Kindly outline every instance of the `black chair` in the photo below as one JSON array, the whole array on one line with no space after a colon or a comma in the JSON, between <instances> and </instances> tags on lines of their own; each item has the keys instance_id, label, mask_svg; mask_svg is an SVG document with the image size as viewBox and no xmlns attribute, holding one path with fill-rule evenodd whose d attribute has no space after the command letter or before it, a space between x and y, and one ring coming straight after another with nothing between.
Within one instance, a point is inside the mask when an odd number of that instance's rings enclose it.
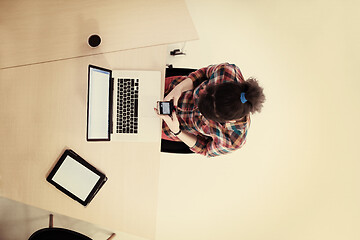
<instances>
[{"instance_id":1,"label":"black chair","mask_svg":"<svg viewBox=\"0 0 360 240\"><path fill-rule=\"evenodd\" d=\"M184 154L193 153L185 143L181 142L172 141L164 139L161 139L161 152L174 153L179 153ZM186 76L190 74L192 72L196 70L197 69L177 68L170 67L168 68L167 68L165 73L165 77L180 76Z\"/></svg>"},{"instance_id":2,"label":"black chair","mask_svg":"<svg viewBox=\"0 0 360 240\"><path fill-rule=\"evenodd\" d=\"M30 240L67 240L65 239L74 240L92 240L92 239L80 233L70 230L62 228L54 228L53 225L53 216L54 215L50 214L49 219L49 228L45 228L38 230L31 235L29 239ZM114 236L115 238L115 233L114 233L106 240L111 240Z\"/></svg>"}]
</instances>

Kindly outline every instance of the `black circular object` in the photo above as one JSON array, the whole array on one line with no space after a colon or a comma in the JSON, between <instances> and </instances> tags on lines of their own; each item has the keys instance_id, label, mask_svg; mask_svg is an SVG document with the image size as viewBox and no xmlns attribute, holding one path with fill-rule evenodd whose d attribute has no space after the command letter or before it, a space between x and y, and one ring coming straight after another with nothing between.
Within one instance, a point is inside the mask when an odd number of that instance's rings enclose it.
<instances>
[{"instance_id":1,"label":"black circular object","mask_svg":"<svg viewBox=\"0 0 360 240\"><path fill-rule=\"evenodd\" d=\"M100 36L96 35L91 35L88 40L89 45L92 47L96 47L100 45L101 41L101 40Z\"/></svg>"}]
</instances>

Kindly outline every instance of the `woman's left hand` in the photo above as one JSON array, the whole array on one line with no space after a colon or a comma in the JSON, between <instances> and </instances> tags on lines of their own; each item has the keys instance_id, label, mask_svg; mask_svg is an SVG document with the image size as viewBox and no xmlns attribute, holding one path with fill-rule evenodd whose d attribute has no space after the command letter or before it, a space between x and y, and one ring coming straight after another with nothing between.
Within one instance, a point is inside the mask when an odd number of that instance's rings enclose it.
<instances>
[{"instance_id":1,"label":"woman's left hand","mask_svg":"<svg viewBox=\"0 0 360 240\"><path fill-rule=\"evenodd\" d=\"M173 111L171 116L167 115L163 115L159 114L157 109L155 107L154 110L159 117L159 118L163 119L169 128L173 133L175 133L179 132L180 128L180 126L176 113L176 111Z\"/></svg>"}]
</instances>

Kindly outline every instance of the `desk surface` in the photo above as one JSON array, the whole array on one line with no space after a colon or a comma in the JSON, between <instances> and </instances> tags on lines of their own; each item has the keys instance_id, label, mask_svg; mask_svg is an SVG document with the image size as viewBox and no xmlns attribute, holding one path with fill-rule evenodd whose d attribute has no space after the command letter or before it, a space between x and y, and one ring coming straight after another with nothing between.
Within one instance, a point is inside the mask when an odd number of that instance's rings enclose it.
<instances>
[{"instance_id":1,"label":"desk surface","mask_svg":"<svg viewBox=\"0 0 360 240\"><path fill-rule=\"evenodd\" d=\"M67 59L80 56L87 56L100 53L110 52L141 47L158 45L197 39L197 34L185 4L184 0L108 0L104 1L92 0L78 0L74 1L60 0L56 1L40 0L0 0L0 34L1 38L0 51L0 69L5 68L61 59ZM92 49L87 44L87 39L92 34L99 34L102 38L102 44L97 48Z\"/></svg>"},{"instance_id":2,"label":"desk surface","mask_svg":"<svg viewBox=\"0 0 360 240\"><path fill-rule=\"evenodd\" d=\"M160 156L160 143L86 142L87 72L88 63L112 69L128 69L161 70L164 77L166 46L152 47L97 55L93 56L0 70L0 147L0 195L18 201L96 224L107 228L125 232L149 239L154 239L155 234L158 176ZM65 148L70 148L107 175L109 179L93 200L86 208L59 191L47 182L45 178Z\"/></svg>"}]
</instances>

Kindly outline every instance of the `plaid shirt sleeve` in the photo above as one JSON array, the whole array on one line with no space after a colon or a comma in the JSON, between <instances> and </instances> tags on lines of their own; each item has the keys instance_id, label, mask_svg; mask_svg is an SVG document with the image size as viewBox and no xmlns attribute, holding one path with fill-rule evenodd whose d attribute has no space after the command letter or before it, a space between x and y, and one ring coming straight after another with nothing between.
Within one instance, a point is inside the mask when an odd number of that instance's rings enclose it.
<instances>
[{"instance_id":1,"label":"plaid shirt sleeve","mask_svg":"<svg viewBox=\"0 0 360 240\"><path fill-rule=\"evenodd\" d=\"M209 73L210 73L209 69L212 68L214 68L215 65L211 65L211 66L198 69L198 70L191 73L190 74L188 77L193 81L193 84L194 88L195 88L201 84L204 81L210 78Z\"/></svg>"},{"instance_id":2,"label":"plaid shirt sleeve","mask_svg":"<svg viewBox=\"0 0 360 240\"><path fill-rule=\"evenodd\" d=\"M206 124L206 128L209 127L210 137L199 135L197 136L197 140L194 146L190 149L195 152L202 155L209 157L213 157L225 154L240 148L245 144L247 132L250 124L250 118L248 115L246 122L234 123L228 123L223 127L219 127L218 125L210 123Z\"/></svg>"},{"instance_id":3,"label":"plaid shirt sleeve","mask_svg":"<svg viewBox=\"0 0 360 240\"><path fill-rule=\"evenodd\" d=\"M222 63L224 64L212 65L211 65L207 67L201 68L196 71L193 72L188 76L193 82L194 89L204 82L210 80L210 83L215 83L217 84L223 81L234 81L234 77L236 73L236 71L239 75L239 81L244 81L243 77L239 68L232 64L226 63Z\"/></svg>"}]
</instances>

